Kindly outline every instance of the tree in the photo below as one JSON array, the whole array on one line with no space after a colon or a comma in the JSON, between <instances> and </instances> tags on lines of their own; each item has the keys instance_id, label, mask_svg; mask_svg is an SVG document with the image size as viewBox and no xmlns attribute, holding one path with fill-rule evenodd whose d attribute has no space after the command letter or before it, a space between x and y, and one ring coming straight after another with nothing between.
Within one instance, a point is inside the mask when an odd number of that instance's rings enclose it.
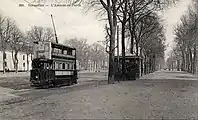
<instances>
[{"instance_id":1,"label":"tree","mask_svg":"<svg viewBox=\"0 0 198 120\"><path fill-rule=\"evenodd\" d=\"M144 25L144 30L140 31L137 38L140 45L141 56L144 57L144 64L145 68L144 73L154 72L156 65L156 60L159 59L164 59L165 43L165 36L163 26L159 24L159 20L156 18L154 19L150 19L154 22L151 22L149 19L145 24L147 25ZM148 22L150 23L152 24L148 24Z\"/></svg>"},{"instance_id":2,"label":"tree","mask_svg":"<svg viewBox=\"0 0 198 120\"><path fill-rule=\"evenodd\" d=\"M3 73L5 73L6 61L6 52L5 52L7 48L7 44L9 43L11 36L12 31L13 29L12 27L14 22L9 18L3 17L1 14L0 16L0 39L1 47L3 55Z\"/></svg>"},{"instance_id":3,"label":"tree","mask_svg":"<svg viewBox=\"0 0 198 120\"><path fill-rule=\"evenodd\" d=\"M133 50L133 43L135 31L135 28L138 22L149 13L153 11L157 11L168 6L178 0L134 0L130 1L126 0L105 0L107 1L101 0L90 0L88 3L89 9L92 8L99 12L99 14L106 15L108 24L109 26L109 37L110 37L109 41L110 45L109 54L109 71L108 80L110 84L113 80L114 82L114 75L115 71L114 66L114 58L115 40L116 30L118 19L122 22L122 54L124 58L125 56L125 26L128 20L130 22L129 24L129 28L131 35L131 45ZM124 66L123 65L123 74L125 70ZM124 59L122 64L124 64Z\"/></svg>"},{"instance_id":4,"label":"tree","mask_svg":"<svg viewBox=\"0 0 198 120\"><path fill-rule=\"evenodd\" d=\"M20 52L23 48L25 43L24 35L23 34L16 25L17 24L13 24L12 30L13 29L11 33L11 39L9 44L12 50L12 57L15 70L16 74L18 71L18 57L17 57L19 50Z\"/></svg>"},{"instance_id":5,"label":"tree","mask_svg":"<svg viewBox=\"0 0 198 120\"><path fill-rule=\"evenodd\" d=\"M32 27L30 31L27 32L27 34L28 38L32 41L50 41L55 42L55 39L53 39L54 33L53 35L53 30L50 28L46 28L38 26L33 26L35 27Z\"/></svg>"},{"instance_id":6,"label":"tree","mask_svg":"<svg viewBox=\"0 0 198 120\"><path fill-rule=\"evenodd\" d=\"M180 54L179 54L182 59L182 70L187 71L191 73L195 73L196 61L196 57L197 50L196 52L197 40L197 26L198 18L196 10L198 9L196 4L194 7L190 6L189 7L187 12L181 18L181 23L176 26L175 31L175 36L176 36L174 41L177 49Z\"/></svg>"},{"instance_id":7,"label":"tree","mask_svg":"<svg viewBox=\"0 0 198 120\"><path fill-rule=\"evenodd\" d=\"M107 56L105 50L105 48L101 45L97 43L92 43L94 44L90 45L90 59L92 63L93 61L94 66L93 64L94 68L94 71L98 71L100 69L99 66L102 67L103 66L104 68L104 63L107 61L106 56Z\"/></svg>"},{"instance_id":8,"label":"tree","mask_svg":"<svg viewBox=\"0 0 198 120\"><path fill-rule=\"evenodd\" d=\"M27 62L26 60L27 66L27 73L29 70L29 60L30 62L29 58L30 54L31 56L31 60L34 58L32 56L34 51L33 50L34 43L32 42L35 42L31 40L29 36L28 38L28 34L26 32L23 38L24 39L23 44L24 44L22 50L20 50L26 53L26 55L27 59L26 57Z\"/></svg>"},{"instance_id":9,"label":"tree","mask_svg":"<svg viewBox=\"0 0 198 120\"><path fill-rule=\"evenodd\" d=\"M111 84L109 83L114 83L114 77L115 71L114 60L115 42L117 22L117 10L120 8L121 4L118 8L116 5L118 1L119 0L106 0L106 2L103 0L90 0L88 3L89 8L94 8L98 10L102 10L102 11L104 10L107 15L108 22L109 26L110 34L109 33L110 39L109 44L110 42L109 53L109 62L108 79L108 83Z\"/></svg>"}]
</instances>

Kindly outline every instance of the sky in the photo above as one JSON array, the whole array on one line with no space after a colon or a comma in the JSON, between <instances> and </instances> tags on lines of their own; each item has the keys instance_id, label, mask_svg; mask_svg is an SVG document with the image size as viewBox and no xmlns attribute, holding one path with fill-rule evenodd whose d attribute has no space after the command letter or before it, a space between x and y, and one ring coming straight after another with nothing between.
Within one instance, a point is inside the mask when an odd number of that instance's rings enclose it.
<instances>
[{"instance_id":1,"label":"sky","mask_svg":"<svg viewBox=\"0 0 198 120\"><path fill-rule=\"evenodd\" d=\"M6 16L10 17L15 20L17 24L22 31L26 31L31 29L32 26L35 26L52 27L52 23L51 21L50 14L52 14L54 18L57 33L59 40L60 44L61 43L66 39L75 38L73 37L80 38L86 38L89 44L91 44L95 42L104 40L104 21L98 21L100 20L96 17L96 13L92 12L86 13L83 11L82 7L77 6L61 7L50 7L52 6L42 7L36 8L28 6L28 2L39 1L37 0L0 0L0 13ZM171 50L172 44L174 37L173 33L174 27L179 21L181 15L187 10L187 6L191 3L191 0L181 0L181 2L176 6L169 9L164 12L163 17L165 21L166 35L167 42L170 46L167 48L166 55L167 56L169 51ZM39 0L42 1L46 1L46 4L54 3L57 2L64 3L68 1L73 1L71 0ZM24 7L19 7L19 4L23 4L26 6Z\"/></svg>"},{"instance_id":2,"label":"sky","mask_svg":"<svg viewBox=\"0 0 198 120\"><path fill-rule=\"evenodd\" d=\"M191 0L181 0L180 3L173 7L172 7L164 12L163 19L165 20L164 24L166 25L164 25L166 30L166 43L170 45L168 46L166 52L165 50L166 57L167 59L168 55L168 54L173 46L174 46L173 42L174 38L174 27L180 22L180 18L183 13L184 15L187 9L189 4L191 4Z\"/></svg>"}]
</instances>

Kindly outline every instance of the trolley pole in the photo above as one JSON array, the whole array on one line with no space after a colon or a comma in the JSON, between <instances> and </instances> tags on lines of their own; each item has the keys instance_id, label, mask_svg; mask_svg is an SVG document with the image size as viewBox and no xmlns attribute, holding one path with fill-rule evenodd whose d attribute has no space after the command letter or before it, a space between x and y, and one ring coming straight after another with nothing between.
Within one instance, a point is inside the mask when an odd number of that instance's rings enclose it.
<instances>
[{"instance_id":1,"label":"trolley pole","mask_svg":"<svg viewBox=\"0 0 198 120\"><path fill-rule=\"evenodd\" d=\"M55 27L53 17L51 13L51 17L54 30L55 38L57 44L58 42L58 40Z\"/></svg>"}]
</instances>

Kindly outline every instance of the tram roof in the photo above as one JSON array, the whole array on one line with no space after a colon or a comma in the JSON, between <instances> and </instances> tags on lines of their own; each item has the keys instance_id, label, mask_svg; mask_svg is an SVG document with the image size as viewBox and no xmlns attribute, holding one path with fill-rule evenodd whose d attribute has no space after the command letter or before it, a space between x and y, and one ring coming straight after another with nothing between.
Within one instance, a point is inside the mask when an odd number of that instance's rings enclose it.
<instances>
[{"instance_id":1,"label":"tram roof","mask_svg":"<svg viewBox=\"0 0 198 120\"><path fill-rule=\"evenodd\" d=\"M134 56L128 55L130 56L125 56L125 58L132 58L139 59L143 59L143 58L139 56L136 56L132 55ZM115 57L113 58L117 58L118 56L113 56ZM120 59L121 57L122 59L122 56L119 56Z\"/></svg>"},{"instance_id":2,"label":"tram roof","mask_svg":"<svg viewBox=\"0 0 198 120\"><path fill-rule=\"evenodd\" d=\"M35 58L32 60L37 61L39 61L48 62L53 60L46 58Z\"/></svg>"},{"instance_id":3,"label":"tram roof","mask_svg":"<svg viewBox=\"0 0 198 120\"><path fill-rule=\"evenodd\" d=\"M59 48L63 48L61 47L65 48L68 48L74 50L76 50L76 48L68 46L63 44L52 42L51 41L52 45L54 45Z\"/></svg>"}]
</instances>

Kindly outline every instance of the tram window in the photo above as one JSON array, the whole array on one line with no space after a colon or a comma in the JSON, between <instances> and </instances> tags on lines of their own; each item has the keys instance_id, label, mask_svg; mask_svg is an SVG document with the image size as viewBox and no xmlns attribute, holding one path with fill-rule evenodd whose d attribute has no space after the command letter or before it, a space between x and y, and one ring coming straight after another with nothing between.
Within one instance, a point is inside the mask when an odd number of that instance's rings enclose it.
<instances>
[{"instance_id":1,"label":"tram window","mask_svg":"<svg viewBox=\"0 0 198 120\"><path fill-rule=\"evenodd\" d=\"M58 52L57 48L54 48L54 52L57 53L58 53Z\"/></svg>"},{"instance_id":2,"label":"tram window","mask_svg":"<svg viewBox=\"0 0 198 120\"><path fill-rule=\"evenodd\" d=\"M59 53L59 49L56 48L55 47L53 52L55 53Z\"/></svg>"},{"instance_id":3,"label":"tram window","mask_svg":"<svg viewBox=\"0 0 198 120\"><path fill-rule=\"evenodd\" d=\"M75 55L75 50L72 50L72 55Z\"/></svg>"},{"instance_id":4,"label":"tram window","mask_svg":"<svg viewBox=\"0 0 198 120\"><path fill-rule=\"evenodd\" d=\"M60 69L58 67L58 63L56 61L55 65L55 69Z\"/></svg>"},{"instance_id":5,"label":"tram window","mask_svg":"<svg viewBox=\"0 0 198 120\"><path fill-rule=\"evenodd\" d=\"M58 68L59 69L61 69L62 66L60 62Z\"/></svg>"},{"instance_id":6,"label":"tram window","mask_svg":"<svg viewBox=\"0 0 198 120\"><path fill-rule=\"evenodd\" d=\"M75 65L71 64L71 68L73 71L73 66Z\"/></svg>"},{"instance_id":7,"label":"tram window","mask_svg":"<svg viewBox=\"0 0 198 120\"><path fill-rule=\"evenodd\" d=\"M65 63L62 64L62 69L65 69Z\"/></svg>"},{"instance_id":8,"label":"tram window","mask_svg":"<svg viewBox=\"0 0 198 120\"><path fill-rule=\"evenodd\" d=\"M67 54L69 55L72 55L72 51L70 50L69 49Z\"/></svg>"},{"instance_id":9,"label":"tram window","mask_svg":"<svg viewBox=\"0 0 198 120\"><path fill-rule=\"evenodd\" d=\"M67 54L67 49L66 51L65 49L63 54Z\"/></svg>"},{"instance_id":10,"label":"tram window","mask_svg":"<svg viewBox=\"0 0 198 120\"><path fill-rule=\"evenodd\" d=\"M66 64L66 69L68 69L68 64Z\"/></svg>"},{"instance_id":11,"label":"tram window","mask_svg":"<svg viewBox=\"0 0 198 120\"><path fill-rule=\"evenodd\" d=\"M50 66L53 70L54 68L54 61Z\"/></svg>"},{"instance_id":12,"label":"tram window","mask_svg":"<svg viewBox=\"0 0 198 120\"><path fill-rule=\"evenodd\" d=\"M55 69L55 62L53 62L52 68Z\"/></svg>"},{"instance_id":13,"label":"tram window","mask_svg":"<svg viewBox=\"0 0 198 120\"><path fill-rule=\"evenodd\" d=\"M60 49L58 49L58 53L61 54L62 52L62 50Z\"/></svg>"},{"instance_id":14,"label":"tram window","mask_svg":"<svg viewBox=\"0 0 198 120\"><path fill-rule=\"evenodd\" d=\"M67 69L70 69L70 65L69 63Z\"/></svg>"}]
</instances>

